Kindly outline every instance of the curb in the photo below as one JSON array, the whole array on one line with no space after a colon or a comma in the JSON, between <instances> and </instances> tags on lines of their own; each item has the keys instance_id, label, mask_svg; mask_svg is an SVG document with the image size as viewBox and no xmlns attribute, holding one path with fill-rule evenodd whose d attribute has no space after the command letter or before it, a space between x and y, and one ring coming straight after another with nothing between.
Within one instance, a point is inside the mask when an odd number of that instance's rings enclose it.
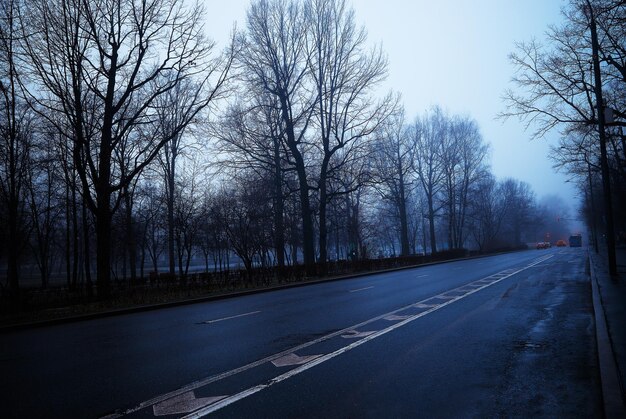
<instances>
[{"instance_id":1,"label":"curb","mask_svg":"<svg viewBox=\"0 0 626 419\"><path fill-rule=\"evenodd\" d=\"M592 297L594 312L596 335L597 350L600 373L601 387L604 411L604 417L609 418L626 418L626 409L622 395L620 382L614 353L611 340L608 331L602 298L599 289L599 283L590 254L588 254L588 261L590 268L590 278L592 289Z\"/></svg>"}]
</instances>

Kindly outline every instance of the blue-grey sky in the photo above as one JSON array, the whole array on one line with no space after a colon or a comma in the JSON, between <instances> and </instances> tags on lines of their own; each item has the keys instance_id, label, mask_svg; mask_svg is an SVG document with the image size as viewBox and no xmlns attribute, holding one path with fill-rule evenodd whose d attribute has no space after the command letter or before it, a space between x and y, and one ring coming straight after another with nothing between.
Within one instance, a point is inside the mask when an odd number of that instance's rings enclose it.
<instances>
[{"instance_id":1,"label":"blue-grey sky","mask_svg":"<svg viewBox=\"0 0 626 419\"><path fill-rule=\"evenodd\" d=\"M539 198L549 194L558 194L567 202L577 202L576 189L565 181L567 176L556 173L547 157L549 145L558 141L558 132L554 132L542 139L530 141L531 130L525 133L523 124L515 120L502 121L494 118L505 107L501 99L506 88L515 87L509 83L514 71L508 59L516 41L526 41L533 38L542 39L549 25L561 22L560 8L566 4L562 0L353 0L357 23L366 26L371 44L381 43L389 58L389 76L383 88L401 92L407 116L410 120L433 105L438 105L450 112L468 115L477 120L484 138L492 147L492 170L498 178L512 177L530 183ZM208 21L206 29L209 36L223 46L235 21L240 29L245 28L245 15L249 0L207 0ZM572 205L570 216L575 214L577 205Z\"/></svg>"}]
</instances>

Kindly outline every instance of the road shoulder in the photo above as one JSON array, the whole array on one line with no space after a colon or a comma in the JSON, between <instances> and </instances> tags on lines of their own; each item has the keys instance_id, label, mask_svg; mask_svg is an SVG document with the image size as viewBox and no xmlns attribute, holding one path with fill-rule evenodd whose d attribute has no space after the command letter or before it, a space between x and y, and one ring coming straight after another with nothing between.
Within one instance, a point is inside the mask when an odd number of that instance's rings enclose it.
<instances>
[{"instance_id":1,"label":"road shoulder","mask_svg":"<svg viewBox=\"0 0 626 419\"><path fill-rule=\"evenodd\" d=\"M590 251L589 255L591 283L596 327L596 334L605 418L625 418L626 414L624 386L624 373L626 366L626 322L625 316L626 290L623 282L626 278L623 271L620 277L611 279L600 256ZM626 249L620 249L623 262L626 255Z\"/></svg>"}]
</instances>

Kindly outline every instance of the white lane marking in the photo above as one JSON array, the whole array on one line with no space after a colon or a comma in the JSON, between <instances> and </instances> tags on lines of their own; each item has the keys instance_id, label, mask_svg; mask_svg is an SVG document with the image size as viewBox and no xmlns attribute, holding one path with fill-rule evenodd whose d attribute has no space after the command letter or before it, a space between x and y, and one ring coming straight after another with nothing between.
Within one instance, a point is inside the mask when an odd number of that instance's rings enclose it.
<instances>
[{"instance_id":1,"label":"white lane marking","mask_svg":"<svg viewBox=\"0 0 626 419\"><path fill-rule=\"evenodd\" d=\"M360 338L368 336L376 332L377 331L365 331L361 332L354 330L350 330L345 334L341 335L342 338L351 339L356 338Z\"/></svg>"},{"instance_id":2,"label":"white lane marking","mask_svg":"<svg viewBox=\"0 0 626 419\"><path fill-rule=\"evenodd\" d=\"M272 364L277 367L281 367L297 365L301 365L311 361L321 356L321 354L304 356L300 356L294 353L289 354L284 356L280 358L273 360Z\"/></svg>"},{"instance_id":3,"label":"white lane marking","mask_svg":"<svg viewBox=\"0 0 626 419\"><path fill-rule=\"evenodd\" d=\"M156 396L122 412L113 414L106 417L108 419L118 418L124 415L128 415L180 394L196 389L232 376L272 361L278 358L327 340L337 336L349 333L351 330L358 329L369 324L382 319L386 316L403 311L412 307L419 308L429 308L420 314L428 314L443 305L436 304L427 304L423 302L435 297L429 297L419 302L408 305L348 327L294 347L247 364L232 370L227 371L192 382L171 392ZM547 258L543 258L535 261L525 267L513 272L510 276L522 271L539 263ZM481 285L477 288L465 295L480 291L496 282L489 281L485 285ZM457 300L442 303L446 305ZM467 285L474 284L479 281L474 281ZM548 259L554 256L548 256ZM506 279L502 278L497 281Z\"/></svg>"},{"instance_id":4,"label":"white lane marking","mask_svg":"<svg viewBox=\"0 0 626 419\"><path fill-rule=\"evenodd\" d=\"M208 397L196 398L193 391L189 391L189 392L176 396L154 405L153 408L153 414L156 416L163 416L189 413L216 402L227 397L227 396Z\"/></svg>"},{"instance_id":5,"label":"white lane marking","mask_svg":"<svg viewBox=\"0 0 626 419\"><path fill-rule=\"evenodd\" d=\"M351 290L349 291L350 293L362 291L374 288L374 286L369 286L371 287L367 287L358 289Z\"/></svg>"},{"instance_id":6,"label":"white lane marking","mask_svg":"<svg viewBox=\"0 0 626 419\"><path fill-rule=\"evenodd\" d=\"M384 319L390 321L394 321L405 320L412 316L406 315L397 315L393 314L395 315L390 315L385 317Z\"/></svg>"},{"instance_id":7,"label":"white lane marking","mask_svg":"<svg viewBox=\"0 0 626 419\"><path fill-rule=\"evenodd\" d=\"M351 330L356 329L382 319L388 315L393 314L412 307L412 304L381 315L343 329L304 343L293 348L289 348L284 351L250 363L237 368L190 383L176 390L160 395L156 396L122 412L107 416L107 419L112 419L131 414L170 398L221 380L267 363L296 351L300 350L340 335L348 333Z\"/></svg>"},{"instance_id":8,"label":"white lane marking","mask_svg":"<svg viewBox=\"0 0 626 419\"><path fill-rule=\"evenodd\" d=\"M542 262L546 261L551 258L555 256L553 255L547 255L541 257L534 262L528 265L528 267L536 266L537 265Z\"/></svg>"},{"instance_id":9,"label":"white lane marking","mask_svg":"<svg viewBox=\"0 0 626 419\"><path fill-rule=\"evenodd\" d=\"M545 261L555 256L553 255L544 255L535 260L528 265L526 266L529 267L534 267Z\"/></svg>"},{"instance_id":10,"label":"white lane marking","mask_svg":"<svg viewBox=\"0 0 626 419\"><path fill-rule=\"evenodd\" d=\"M438 305L436 304L432 304L416 303L418 304L414 304L413 307L418 308L430 308L435 307Z\"/></svg>"},{"instance_id":11,"label":"white lane marking","mask_svg":"<svg viewBox=\"0 0 626 419\"><path fill-rule=\"evenodd\" d=\"M471 291L454 299L449 300L421 313L415 315L376 332L353 343L328 354L323 355L307 363L293 369L268 381L267 383L255 386L210 405L182 418L183 419L193 419L200 418L247 397L275 384L290 378L324 362L338 356L374 339L388 333L409 323L455 302L525 270L534 265L532 264L514 271L508 275L482 287ZM534 262L540 264L543 260Z\"/></svg>"},{"instance_id":12,"label":"white lane marking","mask_svg":"<svg viewBox=\"0 0 626 419\"><path fill-rule=\"evenodd\" d=\"M237 318L251 315L260 313L262 311L253 311L255 312L250 312L237 315L211 320L201 322L201 324L210 324L218 322Z\"/></svg>"},{"instance_id":13,"label":"white lane marking","mask_svg":"<svg viewBox=\"0 0 626 419\"><path fill-rule=\"evenodd\" d=\"M428 274L422 274L424 275L419 275L415 278L420 278L427 277L430 275Z\"/></svg>"}]
</instances>

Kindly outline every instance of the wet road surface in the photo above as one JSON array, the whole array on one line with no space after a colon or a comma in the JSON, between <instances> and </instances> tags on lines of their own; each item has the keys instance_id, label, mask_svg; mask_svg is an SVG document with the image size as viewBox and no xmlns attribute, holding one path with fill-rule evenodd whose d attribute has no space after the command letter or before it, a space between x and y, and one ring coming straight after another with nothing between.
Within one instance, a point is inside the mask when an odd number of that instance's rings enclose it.
<instances>
[{"instance_id":1,"label":"wet road surface","mask_svg":"<svg viewBox=\"0 0 626 419\"><path fill-rule=\"evenodd\" d=\"M590 285L585 269L585 249L554 248L474 259L205 303L16 332L0 335L0 392L9 395L5 417L200 417L204 415L223 417L602 417Z\"/></svg>"}]
</instances>

